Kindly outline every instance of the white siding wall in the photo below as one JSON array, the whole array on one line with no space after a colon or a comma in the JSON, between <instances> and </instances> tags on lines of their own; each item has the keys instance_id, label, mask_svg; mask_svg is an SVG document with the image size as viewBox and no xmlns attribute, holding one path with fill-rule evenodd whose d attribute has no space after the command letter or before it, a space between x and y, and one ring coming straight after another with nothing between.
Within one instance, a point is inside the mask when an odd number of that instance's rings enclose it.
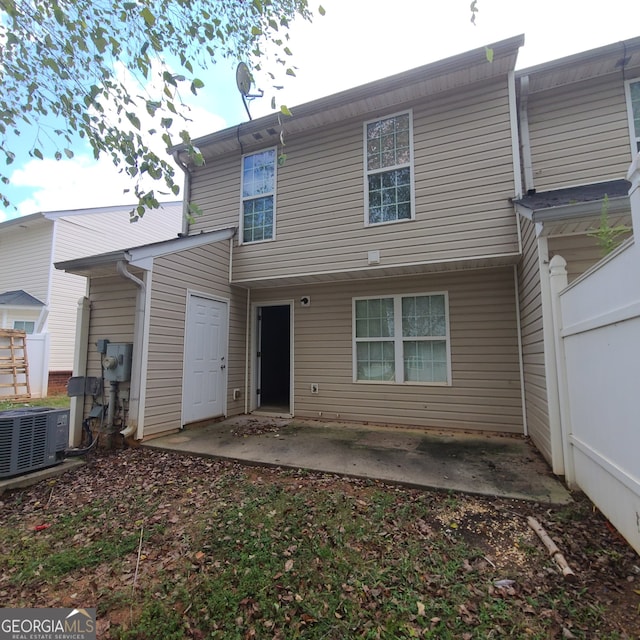
<instances>
[{"instance_id":1,"label":"white siding wall","mask_svg":"<svg viewBox=\"0 0 640 640\"><path fill-rule=\"evenodd\" d=\"M48 300L49 273L52 260L52 243L53 223L43 219L31 221L23 225L13 225L0 231L0 292L22 289L46 304Z\"/></svg>"},{"instance_id":2,"label":"white siding wall","mask_svg":"<svg viewBox=\"0 0 640 640\"><path fill-rule=\"evenodd\" d=\"M348 284L333 284L252 291L252 301L258 304L311 296L312 305L304 308L297 305L294 310L295 412L297 417L323 418L430 427L461 429L480 429L518 433L523 432L513 269L504 268L405 278L361 281ZM437 386L354 383L352 379L352 297L439 291L444 290L449 294L453 385L449 387ZM318 383L321 391L317 395L310 393L310 383Z\"/></svg>"},{"instance_id":3,"label":"white siding wall","mask_svg":"<svg viewBox=\"0 0 640 640\"><path fill-rule=\"evenodd\" d=\"M290 276L295 274L367 268L367 251L374 249L380 250L382 266L518 252L514 212L508 201L514 190L507 84L505 80L465 88L464 99L456 91L434 96L412 105L414 122L416 220L364 228L363 121L386 113L373 114L299 137L287 136L286 163L278 168L276 241L241 246L234 253L234 283L252 278ZM191 233L240 222L240 153L211 161L193 177L191 197L205 212L192 226ZM398 106L393 112L401 111L406 106Z\"/></svg>"}]
</instances>

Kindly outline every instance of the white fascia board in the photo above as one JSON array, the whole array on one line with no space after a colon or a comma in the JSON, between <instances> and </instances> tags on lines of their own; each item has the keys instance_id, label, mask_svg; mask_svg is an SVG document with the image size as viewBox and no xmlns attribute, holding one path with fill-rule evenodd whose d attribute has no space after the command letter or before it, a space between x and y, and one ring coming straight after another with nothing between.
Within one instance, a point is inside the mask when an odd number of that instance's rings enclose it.
<instances>
[{"instance_id":1,"label":"white fascia board","mask_svg":"<svg viewBox=\"0 0 640 640\"><path fill-rule=\"evenodd\" d=\"M181 237L150 245L130 249L125 252L125 258L129 264L148 270L153 259L173 253L195 248L216 242L226 240L233 238L237 231L236 226L190 236Z\"/></svg>"}]
</instances>

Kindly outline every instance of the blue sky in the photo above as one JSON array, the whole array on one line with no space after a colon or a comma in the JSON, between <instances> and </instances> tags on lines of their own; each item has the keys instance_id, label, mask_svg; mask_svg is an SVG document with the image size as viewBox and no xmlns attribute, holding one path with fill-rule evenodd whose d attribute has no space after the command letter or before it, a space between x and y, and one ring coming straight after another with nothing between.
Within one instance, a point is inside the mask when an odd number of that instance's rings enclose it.
<instances>
[{"instance_id":1,"label":"blue sky","mask_svg":"<svg viewBox=\"0 0 640 640\"><path fill-rule=\"evenodd\" d=\"M598 2L571 0L478 0L479 11L475 27L470 22L470 0L321 0L326 16L317 16L312 24L295 24L290 32L294 63L298 68L297 78L287 78L285 87L276 98L291 108L295 118L295 105L519 34L525 33L525 44L519 55L517 67L522 68L610 43L640 35L640 2L636 0L610 0ZM108 157L96 163L84 145L79 143L74 147L75 157L71 160L31 159L23 152L9 173L13 185L6 190L17 210L0 208L0 220L41 211L132 203L132 196L122 192L133 185L113 167ZM192 136L202 135L245 121L247 117L235 84L235 63L222 62L199 74L206 84L205 89L192 104ZM257 87L265 89L265 97L252 102L251 111L255 118L270 112L270 82L264 73L255 75ZM16 151L25 151L32 143L26 130ZM312 9L317 6L318 0L311 0Z\"/></svg>"}]
</instances>

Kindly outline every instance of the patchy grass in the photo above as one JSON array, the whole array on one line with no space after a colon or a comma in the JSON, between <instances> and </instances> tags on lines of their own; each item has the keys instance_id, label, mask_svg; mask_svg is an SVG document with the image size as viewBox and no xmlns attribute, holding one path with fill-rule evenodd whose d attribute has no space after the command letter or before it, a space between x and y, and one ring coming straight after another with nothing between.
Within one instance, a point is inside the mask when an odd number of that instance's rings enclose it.
<instances>
[{"instance_id":1,"label":"patchy grass","mask_svg":"<svg viewBox=\"0 0 640 640\"><path fill-rule=\"evenodd\" d=\"M88 465L57 480L4 496L0 505L0 594L4 606L98 606L99 637L119 639L246 638L384 638L481 639L498 637L545 639L564 638L619 640L638 637L638 556L613 532L585 499L559 510L528 503L413 490L326 475L249 467L144 450L129 450L92 459ZM576 584L567 584L526 522L527 514L538 518L562 549L578 577Z\"/></svg>"},{"instance_id":2,"label":"patchy grass","mask_svg":"<svg viewBox=\"0 0 640 640\"><path fill-rule=\"evenodd\" d=\"M14 409L18 409L24 407L48 407L60 409L70 408L70 398L65 395L56 395L45 398L33 398L26 400L4 400L0 399L0 411Z\"/></svg>"}]
</instances>

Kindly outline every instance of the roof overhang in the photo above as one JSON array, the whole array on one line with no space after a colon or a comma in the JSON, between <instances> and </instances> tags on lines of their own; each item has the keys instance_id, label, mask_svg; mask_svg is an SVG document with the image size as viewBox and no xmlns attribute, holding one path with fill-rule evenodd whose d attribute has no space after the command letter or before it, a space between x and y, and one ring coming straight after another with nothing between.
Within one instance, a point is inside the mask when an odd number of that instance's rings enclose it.
<instances>
[{"instance_id":1,"label":"roof overhang","mask_svg":"<svg viewBox=\"0 0 640 640\"><path fill-rule=\"evenodd\" d=\"M264 146L277 144L282 127L289 136L356 118L382 110L389 110L399 105L478 82L485 82L493 78L503 77L514 70L519 47L524 44L524 36L520 35L485 47L476 49L304 104L291 109L293 117L285 117L277 113L250 121L194 140L193 144L209 159L226 153L258 145ZM186 166L190 164L185 145L178 145L172 150ZM487 48L492 50L492 61L488 59Z\"/></svg>"},{"instance_id":2,"label":"roof overhang","mask_svg":"<svg viewBox=\"0 0 640 640\"><path fill-rule=\"evenodd\" d=\"M177 252L195 248L217 242L228 240L234 237L238 228L234 226L193 235L183 236L168 240L154 243L77 259L54 263L56 269L87 277L97 277L117 274L117 263L123 262L141 271L151 270L154 259Z\"/></svg>"},{"instance_id":3,"label":"roof overhang","mask_svg":"<svg viewBox=\"0 0 640 640\"><path fill-rule=\"evenodd\" d=\"M516 71L516 78L529 77L528 93L531 94L570 84L591 78L598 77L614 73L623 73L625 69L640 68L640 36L628 40L622 41L523 69Z\"/></svg>"},{"instance_id":4,"label":"roof overhang","mask_svg":"<svg viewBox=\"0 0 640 640\"><path fill-rule=\"evenodd\" d=\"M631 184L624 179L530 194L513 201L516 212L536 224L538 236L549 236L585 233L598 227L601 214L606 211L609 223L612 227L624 225L631 227L631 208L628 193Z\"/></svg>"},{"instance_id":5,"label":"roof overhang","mask_svg":"<svg viewBox=\"0 0 640 640\"><path fill-rule=\"evenodd\" d=\"M463 270L477 270L516 265L521 257L521 253L508 253L491 256L477 256L464 259L439 260L431 262L410 263L395 265L380 265L373 267L363 267L346 271L342 270L295 274L277 277L260 277L243 280L232 280L231 284L252 289L263 289L290 286L352 282L382 278L416 276L437 273L457 272Z\"/></svg>"}]
</instances>

